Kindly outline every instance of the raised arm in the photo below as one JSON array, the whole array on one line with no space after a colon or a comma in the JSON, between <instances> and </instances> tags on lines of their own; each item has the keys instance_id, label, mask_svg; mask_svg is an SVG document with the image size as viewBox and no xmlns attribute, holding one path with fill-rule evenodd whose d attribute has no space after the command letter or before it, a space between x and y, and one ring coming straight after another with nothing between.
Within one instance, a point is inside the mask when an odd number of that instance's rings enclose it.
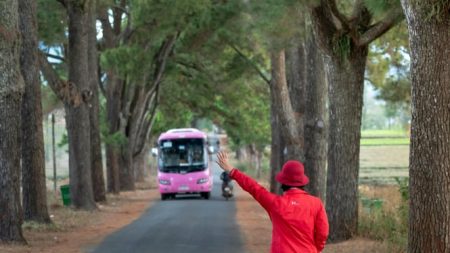
<instances>
[{"instance_id":1,"label":"raised arm","mask_svg":"<svg viewBox=\"0 0 450 253\"><path fill-rule=\"evenodd\" d=\"M236 181L243 189L251 194L254 199L260 203L260 205L268 211L270 208L272 203L275 199L276 195L271 193L255 181L255 180L241 172L237 169L232 166L228 161L228 155L224 152L219 152L217 156L218 160L217 162L220 167L224 170L230 173L230 177Z\"/></svg>"}]
</instances>

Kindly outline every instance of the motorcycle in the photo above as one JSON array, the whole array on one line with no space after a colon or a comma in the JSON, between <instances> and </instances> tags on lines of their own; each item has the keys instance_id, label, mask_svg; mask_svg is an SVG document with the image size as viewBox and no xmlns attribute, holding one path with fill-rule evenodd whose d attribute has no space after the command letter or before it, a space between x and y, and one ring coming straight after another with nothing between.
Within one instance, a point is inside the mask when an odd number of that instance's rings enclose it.
<instances>
[{"instance_id":1,"label":"motorcycle","mask_svg":"<svg viewBox=\"0 0 450 253\"><path fill-rule=\"evenodd\" d=\"M227 200L233 196L233 186L231 183L231 179L228 173L229 172L222 172L221 176L220 174L220 178L222 181L222 196Z\"/></svg>"},{"instance_id":2,"label":"motorcycle","mask_svg":"<svg viewBox=\"0 0 450 253\"><path fill-rule=\"evenodd\" d=\"M228 199L232 197L233 195L233 188L232 184L228 182L229 183L225 183L225 181L222 186L222 195L228 202Z\"/></svg>"}]
</instances>

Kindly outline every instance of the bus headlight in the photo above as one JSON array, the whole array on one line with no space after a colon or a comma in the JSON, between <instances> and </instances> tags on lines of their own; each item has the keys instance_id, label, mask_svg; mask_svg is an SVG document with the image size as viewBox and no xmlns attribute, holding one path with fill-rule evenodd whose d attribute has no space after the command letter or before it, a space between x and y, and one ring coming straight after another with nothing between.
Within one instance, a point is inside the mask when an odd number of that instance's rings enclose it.
<instances>
[{"instance_id":1,"label":"bus headlight","mask_svg":"<svg viewBox=\"0 0 450 253\"><path fill-rule=\"evenodd\" d=\"M208 182L208 178L201 178L197 180L197 184L203 184Z\"/></svg>"},{"instance_id":2,"label":"bus headlight","mask_svg":"<svg viewBox=\"0 0 450 253\"><path fill-rule=\"evenodd\" d=\"M159 183L163 185L170 185L171 184L169 180L161 179L159 179Z\"/></svg>"}]
</instances>

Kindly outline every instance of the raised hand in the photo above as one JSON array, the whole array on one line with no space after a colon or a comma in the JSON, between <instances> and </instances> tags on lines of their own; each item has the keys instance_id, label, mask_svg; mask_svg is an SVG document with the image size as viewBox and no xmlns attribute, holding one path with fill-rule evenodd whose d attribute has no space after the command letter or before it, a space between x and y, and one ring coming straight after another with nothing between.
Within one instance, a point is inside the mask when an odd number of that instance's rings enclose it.
<instances>
[{"instance_id":1,"label":"raised hand","mask_svg":"<svg viewBox=\"0 0 450 253\"><path fill-rule=\"evenodd\" d=\"M221 167L224 171L229 172L233 169L233 167L228 161L228 156L226 152L222 151L220 151L219 153L218 151L217 157L218 159L216 163Z\"/></svg>"}]
</instances>

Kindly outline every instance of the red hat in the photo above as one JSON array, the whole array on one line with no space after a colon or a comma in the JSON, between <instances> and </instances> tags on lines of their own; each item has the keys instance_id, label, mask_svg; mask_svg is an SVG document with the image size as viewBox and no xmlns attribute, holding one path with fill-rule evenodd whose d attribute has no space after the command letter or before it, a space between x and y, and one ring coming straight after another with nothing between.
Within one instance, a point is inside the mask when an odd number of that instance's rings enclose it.
<instances>
[{"instance_id":1,"label":"red hat","mask_svg":"<svg viewBox=\"0 0 450 253\"><path fill-rule=\"evenodd\" d=\"M279 183L290 186L303 186L309 183L309 179L304 173L304 167L302 163L298 161L294 160L288 160L283 166L281 171L277 174L275 178Z\"/></svg>"}]
</instances>

